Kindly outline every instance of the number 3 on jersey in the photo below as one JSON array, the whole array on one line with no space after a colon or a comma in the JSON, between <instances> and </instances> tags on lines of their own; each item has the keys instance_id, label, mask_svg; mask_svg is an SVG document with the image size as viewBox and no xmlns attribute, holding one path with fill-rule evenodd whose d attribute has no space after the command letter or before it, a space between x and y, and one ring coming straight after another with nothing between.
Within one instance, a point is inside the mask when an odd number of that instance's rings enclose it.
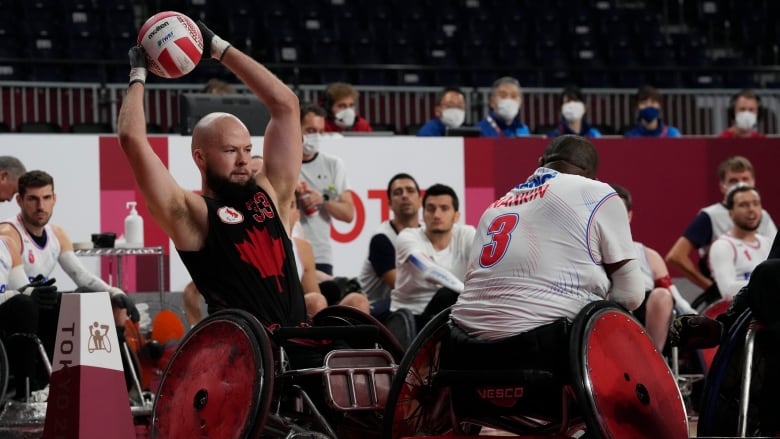
<instances>
[{"instance_id":1,"label":"number 3 on jersey","mask_svg":"<svg viewBox=\"0 0 780 439\"><path fill-rule=\"evenodd\" d=\"M483 246L480 255L479 261L482 268L488 268L493 266L499 262L504 256L511 240L512 234L519 222L519 215L515 213L508 213L495 217L488 227L487 234L491 237L491 241Z\"/></svg>"}]
</instances>

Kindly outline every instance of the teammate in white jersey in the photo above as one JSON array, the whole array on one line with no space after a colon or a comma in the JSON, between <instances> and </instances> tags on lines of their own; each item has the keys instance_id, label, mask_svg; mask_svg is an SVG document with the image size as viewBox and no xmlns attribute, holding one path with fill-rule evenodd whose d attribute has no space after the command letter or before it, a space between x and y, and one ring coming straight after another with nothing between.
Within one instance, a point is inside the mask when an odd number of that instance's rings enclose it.
<instances>
[{"instance_id":1,"label":"teammate in white jersey","mask_svg":"<svg viewBox=\"0 0 780 439\"><path fill-rule=\"evenodd\" d=\"M383 222L372 237L369 246L368 256L363 264L358 280L371 305L371 314L378 318L382 318L389 310L391 292L396 283L395 248L398 235L405 228L420 228L419 211L421 204L421 195L418 183L410 174L400 173L393 176L388 183L387 194L390 209L393 213L393 218Z\"/></svg>"},{"instance_id":2,"label":"teammate in white jersey","mask_svg":"<svg viewBox=\"0 0 780 439\"><path fill-rule=\"evenodd\" d=\"M625 207L613 189L607 184L594 180L598 165L598 154L587 138L568 135L556 138L548 145L539 161L540 166L527 180L490 205L482 216L471 251L464 289L451 311L452 321L468 333L481 339L494 340L528 332L566 318L572 320L588 302L609 299L633 310L640 306L644 297L643 281L632 239Z\"/></svg>"},{"instance_id":3,"label":"teammate in white jersey","mask_svg":"<svg viewBox=\"0 0 780 439\"><path fill-rule=\"evenodd\" d=\"M47 340L44 334L50 325L39 326L41 322L56 321L56 307L58 300L58 294L54 285L37 282L29 284L15 243L6 237L0 236L0 338L7 351L11 373L14 377L11 387L14 391L14 399L23 401L30 397L32 401L45 400L47 392L38 392L47 385L46 375L39 367L39 357L36 344L26 337L12 336L16 334L27 334L38 335L50 345L54 342L50 333ZM32 392L29 396L28 390Z\"/></svg>"},{"instance_id":4,"label":"teammate in white jersey","mask_svg":"<svg viewBox=\"0 0 780 439\"><path fill-rule=\"evenodd\" d=\"M78 287L86 291L105 291L110 294L112 302L117 309L124 309L135 322L139 320L138 312L133 303L120 288L110 286L97 276L89 272L78 259L74 253L70 239L61 227L49 223L56 200L53 177L44 171L34 170L24 174L19 178L16 199L21 211L16 217L5 220L0 226L0 235L8 237L20 251L20 255L27 276L31 281L38 276L48 279L58 263ZM117 312L117 323L122 319L121 312Z\"/></svg>"},{"instance_id":5,"label":"teammate in white jersey","mask_svg":"<svg viewBox=\"0 0 780 439\"><path fill-rule=\"evenodd\" d=\"M717 284L711 279L707 263L710 244L732 228L732 223L727 209L722 201L703 208L691 222L666 255L666 261L670 266L678 268L689 280L704 290L709 292L714 299L720 296L717 292ZM727 159L719 165L718 173L720 190L724 197L730 187L738 183L743 183L755 187L755 178L754 169L749 160L741 156L735 156ZM777 228L768 212L763 210L758 232L772 240L777 232ZM690 256L694 249L699 249L699 267L697 268Z\"/></svg>"},{"instance_id":6,"label":"teammate in white jersey","mask_svg":"<svg viewBox=\"0 0 780 439\"><path fill-rule=\"evenodd\" d=\"M762 211L760 195L754 187L743 184L739 184L731 188L726 197L725 206L728 210L733 225L729 231L718 238L711 246L709 254L710 269L720 292L724 298L732 298L742 287L746 285L754 268L760 263L767 259L772 241L757 232L758 226L762 221Z\"/></svg>"},{"instance_id":7,"label":"teammate in white jersey","mask_svg":"<svg viewBox=\"0 0 780 439\"><path fill-rule=\"evenodd\" d=\"M421 328L429 320L439 312L453 304L463 289L463 281L467 266L469 251L475 232L474 226L457 224L460 217L458 196L451 187L440 184L434 184L426 190L423 200L423 217L425 228L407 228L401 231L396 242L396 278L395 287L392 291L390 310L408 309L415 317L417 328Z\"/></svg>"}]
</instances>

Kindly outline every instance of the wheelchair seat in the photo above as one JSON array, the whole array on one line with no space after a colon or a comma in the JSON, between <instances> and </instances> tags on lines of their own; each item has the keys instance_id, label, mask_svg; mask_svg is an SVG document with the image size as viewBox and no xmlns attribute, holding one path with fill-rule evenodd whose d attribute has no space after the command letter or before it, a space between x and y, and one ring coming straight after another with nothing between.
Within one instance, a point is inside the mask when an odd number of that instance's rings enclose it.
<instances>
[{"instance_id":1,"label":"wheelchair seat","mask_svg":"<svg viewBox=\"0 0 780 439\"><path fill-rule=\"evenodd\" d=\"M449 335L442 346L440 370L433 376L433 386L449 386L454 408L458 413L466 406L470 414L501 413L506 416L522 413L548 417L560 417L563 392L567 391L564 387L570 383L568 367L567 352L564 348L555 353L549 346L566 346L572 322L562 319L527 334L498 340L483 340L469 335L453 322L449 322Z\"/></svg>"}]
</instances>

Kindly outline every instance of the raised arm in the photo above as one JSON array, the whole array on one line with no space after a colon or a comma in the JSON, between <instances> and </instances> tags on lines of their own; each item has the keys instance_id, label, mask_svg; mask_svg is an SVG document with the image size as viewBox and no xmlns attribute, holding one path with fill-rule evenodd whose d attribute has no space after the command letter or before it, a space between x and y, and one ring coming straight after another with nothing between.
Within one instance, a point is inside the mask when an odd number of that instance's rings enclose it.
<instances>
[{"instance_id":1,"label":"raised arm","mask_svg":"<svg viewBox=\"0 0 780 439\"><path fill-rule=\"evenodd\" d=\"M204 46L204 53L219 61L232 72L241 79L269 110L271 117L264 136L263 156L264 160L261 175L266 176L272 188L271 196L276 198L275 203L285 219L288 204L294 199L294 191L298 181L302 159L302 135L300 125L300 112L298 99L293 91L265 67L218 36L199 20L198 25L203 36ZM261 177L260 185L264 184Z\"/></svg>"},{"instance_id":2,"label":"raised arm","mask_svg":"<svg viewBox=\"0 0 780 439\"><path fill-rule=\"evenodd\" d=\"M155 221L174 242L177 248L185 250L198 249L205 234L206 208L202 199L180 187L170 174L167 168L153 150L147 138L144 105L144 87L146 76L146 63L143 51L140 47L133 47L129 53L131 67L130 82L119 113L118 122L118 134L120 144L130 164L136 181L141 191L150 213ZM201 221L193 221L196 217Z\"/></svg>"}]
</instances>

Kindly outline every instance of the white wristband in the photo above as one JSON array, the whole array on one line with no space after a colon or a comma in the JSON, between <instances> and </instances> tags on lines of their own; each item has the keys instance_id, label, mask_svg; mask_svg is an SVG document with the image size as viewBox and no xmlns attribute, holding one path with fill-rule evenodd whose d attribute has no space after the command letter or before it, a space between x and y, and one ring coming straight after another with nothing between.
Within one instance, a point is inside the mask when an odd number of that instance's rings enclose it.
<instances>
[{"instance_id":1,"label":"white wristband","mask_svg":"<svg viewBox=\"0 0 780 439\"><path fill-rule=\"evenodd\" d=\"M212 39L211 44L211 57L221 62L226 52L231 46L231 44L218 36L215 35Z\"/></svg>"},{"instance_id":2,"label":"white wristband","mask_svg":"<svg viewBox=\"0 0 780 439\"><path fill-rule=\"evenodd\" d=\"M144 85L147 77L147 69L143 67L135 67L131 68L129 76L129 84L133 84L135 82L140 82Z\"/></svg>"}]
</instances>

